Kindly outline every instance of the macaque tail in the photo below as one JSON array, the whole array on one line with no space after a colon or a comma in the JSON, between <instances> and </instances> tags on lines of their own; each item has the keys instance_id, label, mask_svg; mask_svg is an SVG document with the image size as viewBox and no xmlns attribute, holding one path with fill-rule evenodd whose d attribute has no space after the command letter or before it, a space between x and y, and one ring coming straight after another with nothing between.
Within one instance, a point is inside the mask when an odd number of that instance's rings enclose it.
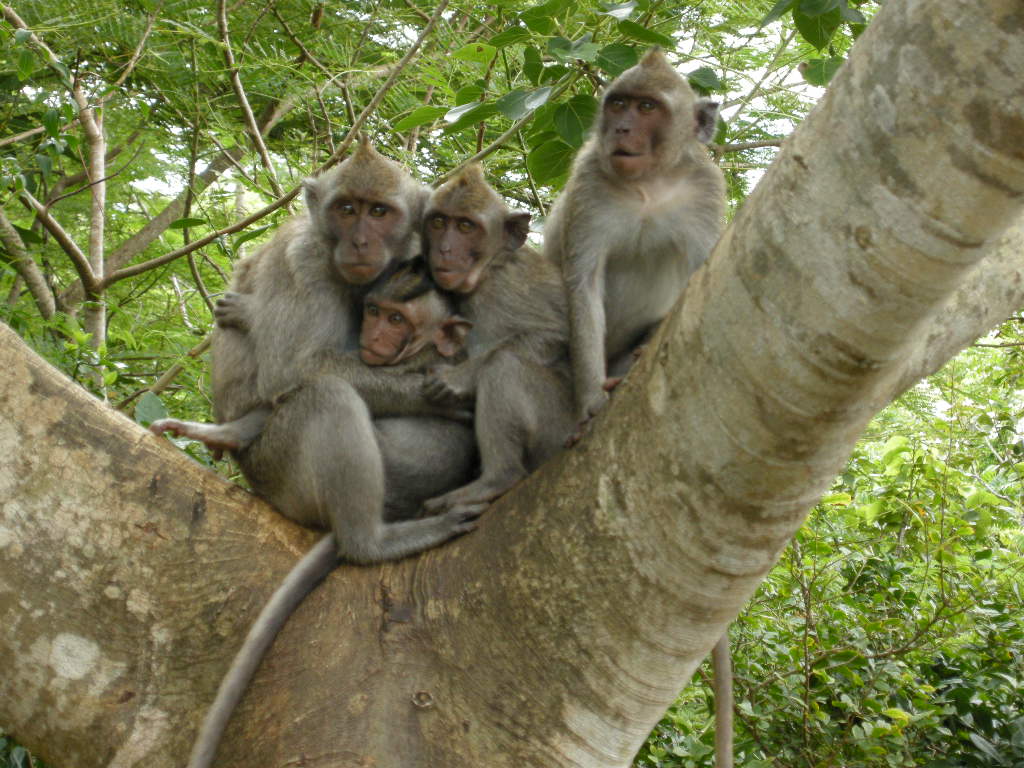
<instances>
[{"instance_id":1,"label":"macaque tail","mask_svg":"<svg viewBox=\"0 0 1024 768\"><path fill-rule=\"evenodd\" d=\"M715 645L712 652L713 682L715 709L715 768L733 768L733 708L731 655L728 632L726 632Z\"/></svg>"},{"instance_id":2,"label":"macaque tail","mask_svg":"<svg viewBox=\"0 0 1024 768\"><path fill-rule=\"evenodd\" d=\"M229 670L222 681L214 701L207 713L193 747L187 768L209 768L212 764L219 743L229 720L257 667L281 628L305 597L336 565L338 560L337 547L333 532L320 539L289 573L271 597L250 629Z\"/></svg>"}]
</instances>

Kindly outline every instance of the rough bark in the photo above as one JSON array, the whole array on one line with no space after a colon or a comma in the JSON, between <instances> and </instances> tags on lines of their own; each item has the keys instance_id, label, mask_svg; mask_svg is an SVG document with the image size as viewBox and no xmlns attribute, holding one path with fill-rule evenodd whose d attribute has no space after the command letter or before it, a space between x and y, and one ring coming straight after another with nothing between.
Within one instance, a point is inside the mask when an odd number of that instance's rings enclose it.
<instances>
[{"instance_id":1,"label":"rough bark","mask_svg":"<svg viewBox=\"0 0 1024 768\"><path fill-rule=\"evenodd\" d=\"M475 533L406 562L371 568L341 567L301 607L268 656L227 734L222 766L538 766L625 767L648 732L743 605L843 462L868 418L911 381L993 324L983 289L1004 307L1021 297L1020 270L1000 238L1024 207L1024 15L1017 0L963 3L890 1L863 37L822 103L793 136L655 340L582 444L558 457L492 507ZM3 328L0 338L0 549L0 657L10 673L0 679L0 723L57 763L78 766L181 766L197 723L256 608L311 538L60 379ZM930 328L948 329L938 342L928 337Z\"/></svg>"}]
</instances>

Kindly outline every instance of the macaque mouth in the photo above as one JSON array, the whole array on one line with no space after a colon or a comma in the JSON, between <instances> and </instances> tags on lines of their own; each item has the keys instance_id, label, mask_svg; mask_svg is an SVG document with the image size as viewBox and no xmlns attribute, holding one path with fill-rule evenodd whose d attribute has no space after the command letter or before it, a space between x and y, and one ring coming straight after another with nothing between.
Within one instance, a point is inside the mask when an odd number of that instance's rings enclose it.
<instances>
[{"instance_id":1,"label":"macaque mouth","mask_svg":"<svg viewBox=\"0 0 1024 768\"><path fill-rule=\"evenodd\" d=\"M636 152L632 152L625 149L620 148L613 151L613 156L624 157L635 157L639 156L644 153Z\"/></svg>"}]
</instances>

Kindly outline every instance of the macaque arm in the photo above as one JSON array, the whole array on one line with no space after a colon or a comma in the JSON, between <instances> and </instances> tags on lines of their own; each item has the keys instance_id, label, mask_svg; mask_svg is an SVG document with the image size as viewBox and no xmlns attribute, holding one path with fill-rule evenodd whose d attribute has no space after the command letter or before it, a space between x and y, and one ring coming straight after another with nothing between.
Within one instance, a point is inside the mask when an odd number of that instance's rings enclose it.
<instances>
[{"instance_id":1,"label":"macaque arm","mask_svg":"<svg viewBox=\"0 0 1024 768\"><path fill-rule=\"evenodd\" d=\"M401 364L393 366L368 366L359 359L355 352L331 355L325 360L325 366L353 386L365 402L373 417L400 416L436 416L464 420L467 415L464 408L449 404L440 404L432 401L423 394L425 374L415 370L411 370L412 366Z\"/></svg>"},{"instance_id":2,"label":"macaque arm","mask_svg":"<svg viewBox=\"0 0 1024 768\"><path fill-rule=\"evenodd\" d=\"M576 408L578 417L583 420L593 417L604 405L608 397L602 388L605 378L606 367L605 352L605 315L603 301L603 267L590 255L585 256L569 252L563 263L569 309L570 331L570 356L572 367Z\"/></svg>"}]
</instances>

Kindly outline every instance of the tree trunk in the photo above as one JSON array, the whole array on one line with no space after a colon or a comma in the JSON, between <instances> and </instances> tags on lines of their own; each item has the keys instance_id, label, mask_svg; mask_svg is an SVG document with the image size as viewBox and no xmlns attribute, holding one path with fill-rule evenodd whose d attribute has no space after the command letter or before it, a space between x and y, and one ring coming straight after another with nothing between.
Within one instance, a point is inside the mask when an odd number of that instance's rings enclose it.
<instances>
[{"instance_id":1,"label":"tree trunk","mask_svg":"<svg viewBox=\"0 0 1024 768\"><path fill-rule=\"evenodd\" d=\"M1024 204L1024 15L1017 0L959 3L890 0L862 38L824 100L790 140L661 331L582 443L554 459L488 510L476 532L419 557L378 567L342 566L301 606L270 652L228 730L220 766L625 767L647 734L766 574L810 507L840 469L868 418L898 392L993 323L1024 300L1020 262L1007 250L1022 230L1004 234ZM205 707L258 607L313 538L65 382L4 329L0 333L0 475L3 621L0 627L0 723L57 765L180 767Z\"/></svg>"}]
</instances>

